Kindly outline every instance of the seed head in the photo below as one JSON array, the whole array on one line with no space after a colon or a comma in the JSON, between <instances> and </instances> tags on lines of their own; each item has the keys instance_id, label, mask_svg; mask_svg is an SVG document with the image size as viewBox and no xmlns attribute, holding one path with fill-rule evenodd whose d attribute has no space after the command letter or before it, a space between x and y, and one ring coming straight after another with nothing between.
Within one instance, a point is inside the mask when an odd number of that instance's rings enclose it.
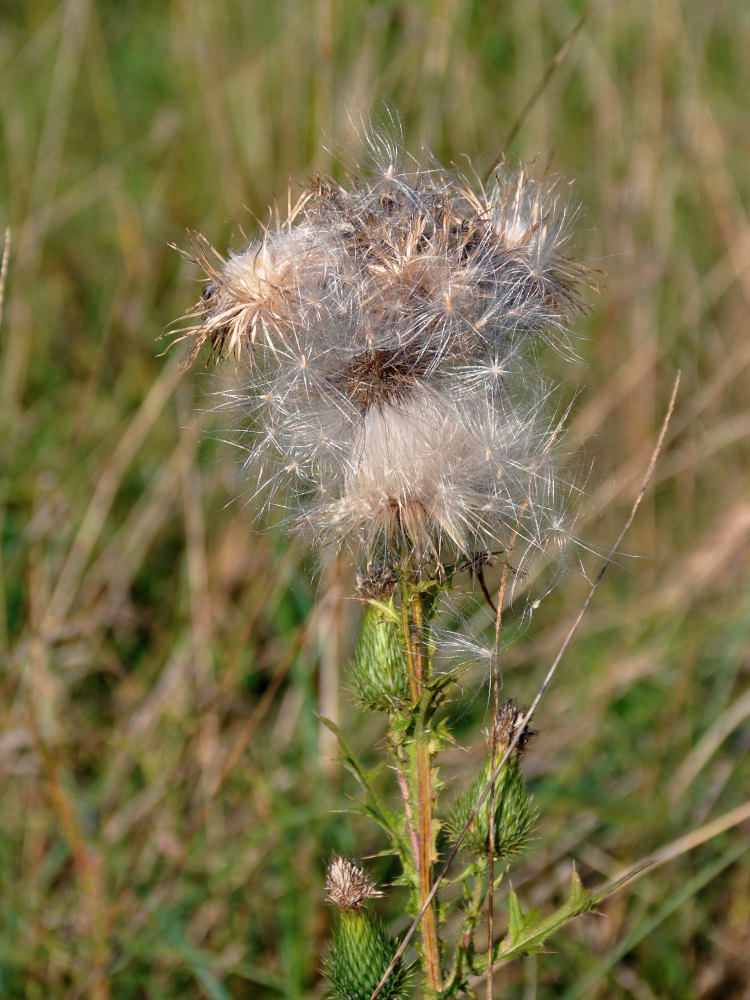
<instances>
[{"instance_id":1,"label":"seed head","mask_svg":"<svg viewBox=\"0 0 750 1000\"><path fill-rule=\"evenodd\" d=\"M223 258L202 236L194 236L192 257L210 280L180 338L193 337L193 358L206 343L215 357L248 360L246 381L232 395L250 426L247 466L269 504L280 501L292 507L296 524L310 527L319 541L351 542L372 560L407 551L417 564L499 547L513 534L538 549L559 529L559 482L552 459L560 429L547 416L548 387L536 368L534 345L544 339L564 353L568 348L568 324L580 307L578 292L585 270L570 257L567 206L554 182L502 168L487 189L443 168L406 164L401 140L370 130L364 138L373 166L353 174L346 186L318 176L302 193L283 224L268 229L242 253Z\"/></svg>"}]
</instances>

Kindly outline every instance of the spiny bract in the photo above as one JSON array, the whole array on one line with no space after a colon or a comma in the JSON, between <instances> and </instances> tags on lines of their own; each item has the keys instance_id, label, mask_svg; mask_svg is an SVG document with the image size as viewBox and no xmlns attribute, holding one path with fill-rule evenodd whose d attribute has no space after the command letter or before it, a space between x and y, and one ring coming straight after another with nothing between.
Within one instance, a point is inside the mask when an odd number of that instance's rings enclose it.
<instances>
[{"instance_id":1,"label":"spiny bract","mask_svg":"<svg viewBox=\"0 0 750 1000\"><path fill-rule=\"evenodd\" d=\"M559 430L546 414L548 389L535 364L533 343L541 337L565 350L568 323L579 307L577 291L585 270L569 257L566 201L551 182L500 167L488 189L454 171L407 162L401 140L371 129L363 136L371 166L351 176L347 187L318 176L302 193L286 219L238 254L225 259L201 236L193 237L193 258L211 279L181 336L194 338L193 358L207 341L216 357L248 358L246 382L231 395L244 411L250 429L247 465L268 502L292 503L296 524L310 526L320 541L352 542L371 558L407 554L414 562L442 561L449 555L502 547L513 536L538 549L561 531L559 487L551 455Z\"/></svg>"}]
</instances>

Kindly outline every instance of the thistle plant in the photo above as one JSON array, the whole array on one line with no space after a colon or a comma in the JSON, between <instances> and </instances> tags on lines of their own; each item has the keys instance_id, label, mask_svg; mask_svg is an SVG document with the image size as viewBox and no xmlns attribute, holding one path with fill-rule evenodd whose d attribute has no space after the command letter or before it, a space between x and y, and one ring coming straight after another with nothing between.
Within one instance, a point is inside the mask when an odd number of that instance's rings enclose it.
<instances>
[{"instance_id":1,"label":"thistle plant","mask_svg":"<svg viewBox=\"0 0 750 1000\"><path fill-rule=\"evenodd\" d=\"M386 834L386 850L398 857L406 910L419 924L417 946L424 996L451 997L471 991L473 980L499 962L540 948L553 929L597 903L574 874L569 899L554 914L525 913L511 889L502 936L494 935L494 897L514 857L529 846L537 814L523 777L522 755L531 734L527 712L497 698L503 610L530 559L559 550L569 537L574 484L567 482L558 458L564 417L550 417L553 386L540 370L543 343L564 358L570 354L570 330L588 274L570 245L574 212L561 185L524 167L499 167L488 183L430 161L426 168L408 160L397 128L365 131L363 156L343 185L319 175L292 200L286 219L268 227L242 252L224 257L202 235L194 234L188 256L208 277L202 297L176 335L193 340L191 360L207 345L210 355L242 364L243 376L227 399L244 416L247 472L263 505L283 509L290 527L309 533L314 545L348 550L360 568L356 596L363 605L362 626L346 684L359 712L382 713L387 723L386 753L402 805L394 810L375 772L367 771L334 723L343 762L363 788L362 808ZM444 805L438 766L441 753L454 744L450 706L471 657L438 666L441 641L435 623L442 603L461 572L480 574L491 561L502 570L489 662L494 688L494 712L484 763L469 788ZM328 897L337 914L325 971L335 998L403 997L410 991L401 952L367 904L380 894L358 866L338 857L328 870ZM454 848L460 860L443 882L450 905L440 902L435 891L436 865ZM479 933L489 911L490 933Z\"/></svg>"}]
</instances>

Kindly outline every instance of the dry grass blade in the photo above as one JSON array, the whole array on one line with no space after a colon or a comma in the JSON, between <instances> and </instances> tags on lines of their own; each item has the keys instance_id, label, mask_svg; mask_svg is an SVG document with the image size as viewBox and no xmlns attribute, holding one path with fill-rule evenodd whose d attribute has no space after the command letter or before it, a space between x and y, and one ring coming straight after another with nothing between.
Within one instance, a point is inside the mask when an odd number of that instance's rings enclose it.
<instances>
[{"instance_id":1,"label":"dry grass blade","mask_svg":"<svg viewBox=\"0 0 750 1000\"><path fill-rule=\"evenodd\" d=\"M10 256L11 240L11 230L9 226L5 229L4 239L4 243L2 259L2 263L0 266L0 323L2 322L6 283Z\"/></svg>"},{"instance_id":2,"label":"dry grass blade","mask_svg":"<svg viewBox=\"0 0 750 1000\"><path fill-rule=\"evenodd\" d=\"M662 847L647 857L637 861L632 865L615 872L608 884L615 883L634 869L641 869L630 881L646 873L693 850L717 836L750 821L750 799L743 804L687 833Z\"/></svg>"},{"instance_id":3,"label":"dry grass blade","mask_svg":"<svg viewBox=\"0 0 750 1000\"><path fill-rule=\"evenodd\" d=\"M496 169L504 162L507 152L523 125L530 112L543 93L552 77L567 55L576 37L588 19L597 1L591 0L567 37L551 62L535 90L522 109L510 130L503 146L493 161L484 178L485 184Z\"/></svg>"},{"instance_id":4,"label":"dry grass blade","mask_svg":"<svg viewBox=\"0 0 750 1000\"><path fill-rule=\"evenodd\" d=\"M5 290L10 257L11 241L11 228L6 226L2 259L0 267L0 332L2 329L3 311L5 296ZM7 625L5 611L6 605L3 566L2 552L0 549L0 654L4 653L8 646ZM0 525L2 525L4 510L4 503L0 503Z\"/></svg>"},{"instance_id":5,"label":"dry grass blade","mask_svg":"<svg viewBox=\"0 0 750 1000\"><path fill-rule=\"evenodd\" d=\"M172 394L182 376L177 366L166 367L145 398L137 414L125 430L100 476L95 491L60 574L42 622L42 633L58 628L68 613L74 600L89 559L100 535L123 475Z\"/></svg>"}]
</instances>

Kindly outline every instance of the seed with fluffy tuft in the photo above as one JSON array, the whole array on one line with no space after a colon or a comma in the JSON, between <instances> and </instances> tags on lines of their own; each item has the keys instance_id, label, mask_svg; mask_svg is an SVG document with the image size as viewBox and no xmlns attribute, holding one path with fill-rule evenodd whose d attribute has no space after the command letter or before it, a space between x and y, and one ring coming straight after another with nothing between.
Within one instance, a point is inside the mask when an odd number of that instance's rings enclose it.
<instances>
[{"instance_id":1,"label":"seed with fluffy tuft","mask_svg":"<svg viewBox=\"0 0 750 1000\"><path fill-rule=\"evenodd\" d=\"M560 427L546 417L548 389L535 365L533 343L545 339L563 354L569 350L567 326L580 307L578 291L586 272L569 253L569 210L553 183L502 168L488 189L474 189L465 177L438 167L406 169L400 143L372 131L364 137L376 164L343 186L320 176L305 189L285 222L226 261L201 237L194 237L193 256L210 281L189 325L176 334L194 339L193 357L206 342L217 357L249 358L247 382L230 397L246 413L250 427L247 464L268 504L292 502L297 525L310 527L319 539L350 544L383 561L406 547L415 562L441 562L450 555L498 548L513 534L535 549L559 532L562 485L554 467Z\"/></svg>"}]
</instances>

